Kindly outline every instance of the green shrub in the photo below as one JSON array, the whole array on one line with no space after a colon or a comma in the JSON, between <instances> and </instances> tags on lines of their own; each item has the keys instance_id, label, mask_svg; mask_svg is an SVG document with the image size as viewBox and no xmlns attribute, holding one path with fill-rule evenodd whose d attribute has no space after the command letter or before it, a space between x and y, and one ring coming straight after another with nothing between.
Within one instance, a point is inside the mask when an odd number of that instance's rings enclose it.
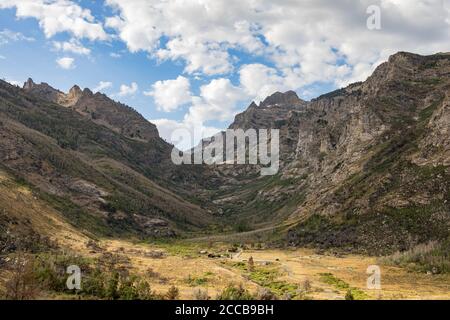
<instances>
[{"instance_id":1,"label":"green shrub","mask_svg":"<svg viewBox=\"0 0 450 320\"><path fill-rule=\"evenodd\" d=\"M247 290L244 288L242 284L237 285L237 286L233 284L229 284L217 297L217 300L254 300L254 296Z\"/></svg>"},{"instance_id":2,"label":"green shrub","mask_svg":"<svg viewBox=\"0 0 450 320\"><path fill-rule=\"evenodd\" d=\"M436 274L445 274L450 273L450 238L442 242L432 241L424 244L420 244L408 250L402 252L398 251L390 256L380 259L382 263L404 267L412 271L421 272L430 272Z\"/></svg>"},{"instance_id":3,"label":"green shrub","mask_svg":"<svg viewBox=\"0 0 450 320\"><path fill-rule=\"evenodd\" d=\"M354 296L353 295L352 290L347 290L345 297L345 300L355 300Z\"/></svg>"},{"instance_id":4,"label":"green shrub","mask_svg":"<svg viewBox=\"0 0 450 320\"><path fill-rule=\"evenodd\" d=\"M345 299L348 300L362 300L367 299L367 294L363 291L359 289L352 287L347 283L341 279L337 278L333 274L329 273L321 273L320 276L321 276L320 280L323 282L333 286L337 289L340 290L347 290L346 293Z\"/></svg>"},{"instance_id":5,"label":"green shrub","mask_svg":"<svg viewBox=\"0 0 450 320\"><path fill-rule=\"evenodd\" d=\"M193 293L193 299L196 300L209 300L210 298L207 291L200 289L195 289Z\"/></svg>"},{"instance_id":6,"label":"green shrub","mask_svg":"<svg viewBox=\"0 0 450 320\"><path fill-rule=\"evenodd\" d=\"M178 299L180 294L179 293L179 289L177 287L173 286L171 286L166 294L166 298L169 300L176 300Z\"/></svg>"}]
</instances>

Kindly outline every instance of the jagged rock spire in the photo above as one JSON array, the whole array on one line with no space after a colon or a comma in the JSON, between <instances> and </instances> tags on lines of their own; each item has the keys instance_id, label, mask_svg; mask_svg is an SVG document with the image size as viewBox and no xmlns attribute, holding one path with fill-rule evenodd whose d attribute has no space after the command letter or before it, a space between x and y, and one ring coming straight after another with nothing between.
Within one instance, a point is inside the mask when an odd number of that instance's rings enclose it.
<instances>
[{"instance_id":1,"label":"jagged rock spire","mask_svg":"<svg viewBox=\"0 0 450 320\"><path fill-rule=\"evenodd\" d=\"M27 78L29 79L24 83L23 88L23 89L27 90L31 89L36 85L32 79L31 78Z\"/></svg>"}]
</instances>

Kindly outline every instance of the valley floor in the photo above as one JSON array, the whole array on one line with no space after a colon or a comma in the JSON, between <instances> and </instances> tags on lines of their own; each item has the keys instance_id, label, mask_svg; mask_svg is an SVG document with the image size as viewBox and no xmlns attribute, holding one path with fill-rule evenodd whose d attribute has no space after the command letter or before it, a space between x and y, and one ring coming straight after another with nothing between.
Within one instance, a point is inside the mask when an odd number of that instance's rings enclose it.
<instances>
[{"instance_id":1,"label":"valley floor","mask_svg":"<svg viewBox=\"0 0 450 320\"><path fill-rule=\"evenodd\" d=\"M279 298L306 299L324 299L329 300L344 299L350 289L355 299L450 299L450 275L435 275L412 272L396 267L381 265L381 290L367 289L367 266L380 264L377 258L357 255L318 254L313 249L240 249L235 253L226 253L229 246L218 244L212 246L188 243L156 244L139 244L118 240L105 240L100 242L96 253L79 248L85 255L98 256L107 252L128 258L125 268L148 279L154 291L164 293L173 285L179 289L181 299L195 299L195 291L202 289L213 299L229 284L241 284L253 294L266 288L277 294ZM254 262L254 271L248 270L248 261L251 256Z\"/></svg>"},{"instance_id":2,"label":"valley floor","mask_svg":"<svg viewBox=\"0 0 450 320\"><path fill-rule=\"evenodd\" d=\"M343 299L350 292L354 299L450 299L450 274L438 275L410 272L405 269L384 265L375 257L319 253L311 249L259 249L255 246L232 247L215 239L165 243L141 243L124 240L99 239L94 241L65 221L60 214L34 196L32 191L27 187L16 183L6 174L0 171L0 210L18 221L26 220L29 224L56 243L65 251L87 258L97 258L90 261L106 261L115 260L122 270L138 275L149 282L152 290L162 294L166 293L170 287L175 286L179 289L180 299L195 299L194 293L200 289L213 299L230 284L241 284L252 293L270 290L280 298L303 299ZM368 266L378 264L381 269L381 290L369 290L366 285L367 277L366 271ZM74 299L74 295L51 293L44 293L39 298L62 299ZM9 272L0 266L0 289L5 286L5 282L10 276Z\"/></svg>"}]
</instances>

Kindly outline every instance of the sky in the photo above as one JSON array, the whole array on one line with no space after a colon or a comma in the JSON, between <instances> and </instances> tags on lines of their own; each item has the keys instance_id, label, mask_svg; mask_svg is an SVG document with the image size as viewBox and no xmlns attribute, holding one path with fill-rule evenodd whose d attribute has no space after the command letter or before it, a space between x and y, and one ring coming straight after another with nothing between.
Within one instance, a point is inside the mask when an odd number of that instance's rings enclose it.
<instances>
[{"instance_id":1,"label":"sky","mask_svg":"<svg viewBox=\"0 0 450 320\"><path fill-rule=\"evenodd\" d=\"M450 51L450 0L176 0L0 0L0 77L12 83L21 85L29 76L36 82L46 82L54 87L66 92L74 85L105 93L113 99L128 104L157 126L161 136L170 142L173 129L186 128L207 137L229 126L236 114L245 110L252 100L258 102L276 91L295 90L301 98L308 100L353 82L365 80L377 66L395 52L404 51L425 54Z\"/></svg>"}]
</instances>

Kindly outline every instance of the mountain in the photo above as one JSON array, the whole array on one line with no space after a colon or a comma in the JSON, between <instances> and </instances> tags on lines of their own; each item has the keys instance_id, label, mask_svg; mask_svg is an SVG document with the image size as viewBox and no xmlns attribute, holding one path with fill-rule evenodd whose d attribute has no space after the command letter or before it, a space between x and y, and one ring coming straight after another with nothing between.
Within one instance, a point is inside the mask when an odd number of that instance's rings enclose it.
<instances>
[{"instance_id":1,"label":"mountain","mask_svg":"<svg viewBox=\"0 0 450 320\"><path fill-rule=\"evenodd\" d=\"M28 79L23 88L26 92L31 94L44 100L50 101L74 110L98 124L104 125L112 130L130 138L140 140L149 141L155 138L160 138L155 125L148 121L133 109L123 104L113 101L105 95L100 93L93 94L91 90L87 89L81 90L78 85L73 86L67 94L51 87L47 83L35 84L32 79Z\"/></svg>"},{"instance_id":2,"label":"mountain","mask_svg":"<svg viewBox=\"0 0 450 320\"><path fill-rule=\"evenodd\" d=\"M45 84L35 85L30 79L22 89L0 81L0 169L9 181L26 186L33 194L37 201L43 202L57 212L74 227L92 235L122 236L126 235L139 238L170 237L206 228L214 222L209 212L194 203L195 197L191 195L192 189L184 188L183 184L195 185L195 168L183 170L170 162L171 145L159 138L155 127L130 108L115 102L98 93L94 95L88 90L81 91L75 86L67 95ZM3 227L12 223L8 218L9 204L0 202L0 211L4 211ZM93 116L94 112L85 112L85 106L90 110L106 110L102 116ZM26 217L20 217L24 220L16 223L26 225ZM188 191L178 191L179 187Z\"/></svg>"},{"instance_id":3,"label":"mountain","mask_svg":"<svg viewBox=\"0 0 450 320\"><path fill-rule=\"evenodd\" d=\"M219 204L224 214L249 228L255 234L293 245L312 245L326 248L337 247L349 250L365 251L375 254L403 250L431 240L442 241L449 238L450 214L450 137L449 133L450 53L425 56L400 52L378 67L367 80L330 93L308 102L299 101L290 93L277 93L258 106L253 102L246 111L237 116L230 128L280 128L281 169L277 175L270 177L260 177L247 166L216 169L223 178L222 191L214 194L213 201Z\"/></svg>"},{"instance_id":4,"label":"mountain","mask_svg":"<svg viewBox=\"0 0 450 320\"><path fill-rule=\"evenodd\" d=\"M156 127L130 108L103 95L75 86L66 94L44 83L36 85L30 78L21 89L0 81L0 151L2 179L0 185L6 192L10 184L19 189L23 186L30 190L41 208L45 207L59 215L74 228L93 235L126 236L141 238L182 237L215 233L224 241L259 241L276 245L310 246L379 254L408 249L418 244L435 241L442 244L449 243L450 217L450 54L440 53L428 57L400 51L378 67L366 81L353 84L309 101L302 101L294 91L274 93L258 105L254 102L242 113L237 115L229 129L280 129L280 170L275 176L260 176L259 165L175 165L170 161L171 146L159 137ZM10 230L25 243L34 243L19 231L32 227L23 216L11 213L10 202L24 200L10 196L0 201L0 230ZM20 224L21 228L5 227Z\"/></svg>"}]
</instances>

